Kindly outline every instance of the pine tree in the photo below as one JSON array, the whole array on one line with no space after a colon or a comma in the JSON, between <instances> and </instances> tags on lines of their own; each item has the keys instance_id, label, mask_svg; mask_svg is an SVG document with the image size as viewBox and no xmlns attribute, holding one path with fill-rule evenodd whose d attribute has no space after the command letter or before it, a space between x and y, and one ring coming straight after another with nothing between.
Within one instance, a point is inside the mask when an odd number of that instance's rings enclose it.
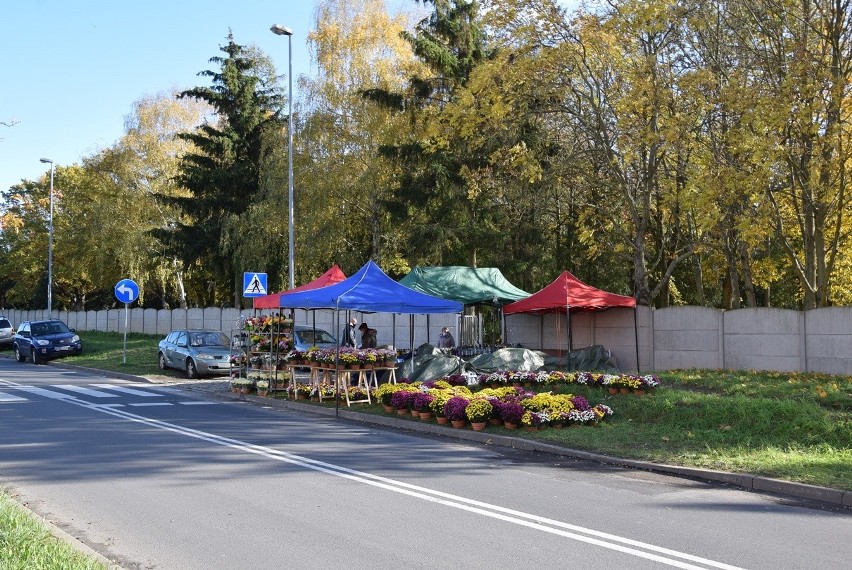
<instances>
[{"instance_id":1,"label":"pine tree","mask_svg":"<svg viewBox=\"0 0 852 570\"><path fill-rule=\"evenodd\" d=\"M259 196L261 189L261 170L266 154L264 135L273 127L281 128L285 123L280 116L282 97L275 85L267 58L255 50L236 44L229 33L227 45L220 48L227 56L211 58L210 62L220 65L219 71L204 70L199 75L211 78L212 86L191 88L178 95L203 100L213 108L216 114L216 122L203 124L197 131L179 134L180 138L194 143L198 151L183 156L177 181L189 192L188 196L160 196L161 200L177 207L186 217L169 229L156 231L155 235L188 264L195 264L211 275L211 281L222 283L225 276L235 295L235 306L239 306L241 282L238 274L241 264L237 256L239 248L234 232L226 232ZM208 303L219 304L226 292L218 291Z\"/></svg>"}]
</instances>

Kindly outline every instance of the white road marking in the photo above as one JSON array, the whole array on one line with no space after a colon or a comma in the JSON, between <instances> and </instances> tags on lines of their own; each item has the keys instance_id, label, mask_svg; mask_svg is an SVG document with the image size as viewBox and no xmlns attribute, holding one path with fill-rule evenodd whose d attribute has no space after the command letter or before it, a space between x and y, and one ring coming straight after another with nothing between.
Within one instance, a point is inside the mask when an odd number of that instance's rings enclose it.
<instances>
[{"instance_id":1,"label":"white road marking","mask_svg":"<svg viewBox=\"0 0 852 570\"><path fill-rule=\"evenodd\" d=\"M178 404L187 406L204 405L215 405L219 404L219 402L207 401L186 401L184 402L177 402Z\"/></svg>"},{"instance_id":2,"label":"white road marking","mask_svg":"<svg viewBox=\"0 0 852 570\"><path fill-rule=\"evenodd\" d=\"M53 385L53 387L68 391L75 392L88 396L98 398L115 398L119 395L91 389L82 386L74 385L65 384L61 385Z\"/></svg>"},{"instance_id":3,"label":"white road marking","mask_svg":"<svg viewBox=\"0 0 852 570\"><path fill-rule=\"evenodd\" d=\"M0 393L0 403L15 402L19 402L26 401L28 399L1 392Z\"/></svg>"},{"instance_id":4,"label":"white road marking","mask_svg":"<svg viewBox=\"0 0 852 570\"><path fill-rule=\"evenodd\" d=\"M112 390L141 397L164 397L163 394L140 390L138 390L121 385L103 384L94 384L93 386L99 388Z\"/></svg>"},{"instance_id":5,"label":"white road marking","mask_svg":"<svg viewBox=\"0 0 852 570\"><path fill-rule=\"evenodd\" d=\"M53 399L67 400L72 401L76 399L74 395L57 392L34 386L16 386L16 388L33 394Z\"/></svg>"},{"instance_id":6,"label":"white road marking","mask_svg":"<svg viewBox=\"0 0 852 570\"><path fill-rule=\"evenodd\" d=\"M167 406L171 406L174 404L167 402L146 402L144 403L129 403L128 406L137 407L146 407Z\"/></svg>"}]
</instances>

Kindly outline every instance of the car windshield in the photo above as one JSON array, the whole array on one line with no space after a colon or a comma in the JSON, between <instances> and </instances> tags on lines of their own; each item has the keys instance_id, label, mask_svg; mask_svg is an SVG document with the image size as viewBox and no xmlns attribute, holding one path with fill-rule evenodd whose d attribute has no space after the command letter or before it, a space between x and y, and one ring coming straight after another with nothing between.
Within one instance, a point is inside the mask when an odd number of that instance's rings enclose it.
<instances>
[{"instance_id":1,"label":"car windshield","mask_svg":"<svg viewBox=\"0 0 852 570\"><path fill-rule=\"evenodd\" d=\"M200 347L205 346L209 347L213 346L222 347L220 346L229 347L229 342L227 337L223 333L217 332L195 332L190 334L190 345L194 347Z\"/></svg>"},{"instance_id":2,"label":"car windshield","mask_svg":"<svg viewBox=\"0 0 852 570\"><path fill-rule=\"evenodd\" d=\"M308 345L329 344L336 344L336 339L331 334L324 330L320 329L310 329L306 330L300 330L296 332L303 343Z\"/></svg>"},{"instance_id":3,"label":"car windshield","mask_svg":"<svg viewBox=\"0 0 852 570\"><path fill-rule=\"evenodd\" d=\"M58 321L56 322L33 323L31 331L34 336L38 336L55 334L68 333L70 331L64 323Z\"/></svg>"}]
</instances>

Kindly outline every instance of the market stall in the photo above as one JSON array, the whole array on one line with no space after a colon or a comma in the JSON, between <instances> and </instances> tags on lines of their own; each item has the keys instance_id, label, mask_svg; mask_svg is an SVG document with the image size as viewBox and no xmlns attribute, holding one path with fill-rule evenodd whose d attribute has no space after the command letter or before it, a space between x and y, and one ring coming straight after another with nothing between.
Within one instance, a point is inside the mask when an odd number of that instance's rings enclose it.
<instances>
[{"instance_id":1,"label":"market stall","mask_svg":"<svg viewBox=\"0 0 852 570\"><path fill-rule=\"evenodd\" d=\"M540 315L552 313L566 314L568 334L568 353L572 351L571 320L571 313L599 311L617 307L632 308L634 313L634 332L637 355L637 369L639 360L638 353L638 330L636 324L636 300L632 297L607 292L587 284L581 281L568 271L564 272L547 286L525 299L503 306L504 315L523 313Z\"/></svg>"},{"instance_id":2,"label":"market stall","mask_svg":"<svg viewBox=\"0 0 852 570\"><path fill-rule=\"evenodd\" d=\"M279 308L330 309L334 310L338 331L341 327L340 312L350 310L365 312L378 312L408 314L413 319L415 314L460 313L463 308L461 302L446 300L419 292L398 283L389 277L371 260L350 277L338 283L316 289L280 295ZM338 347L338 353L335 364L336 379L342 378ZM340 389L340 381L336 381L335 386L338 393Z\"/></svg>"},{"instance_id":3,"label":"market stall","mask_svg":"<svg viewBox=\"0 0 852 570\"><path fill-rule=\"evenodd\" d=\"M507 304L529 297L530 293L522 290L510 283L498 268L490 267L481 268L462 266L417 266L399 281L403 285L417 291L444 299L457 301L468 307L475 307L481 305L494 307L497 311L498 325L502 338L504 330L501 308ZM473 335L471 330L459 330L459 345L471 345L482 340Z\"/></svg>"}]
</instances>

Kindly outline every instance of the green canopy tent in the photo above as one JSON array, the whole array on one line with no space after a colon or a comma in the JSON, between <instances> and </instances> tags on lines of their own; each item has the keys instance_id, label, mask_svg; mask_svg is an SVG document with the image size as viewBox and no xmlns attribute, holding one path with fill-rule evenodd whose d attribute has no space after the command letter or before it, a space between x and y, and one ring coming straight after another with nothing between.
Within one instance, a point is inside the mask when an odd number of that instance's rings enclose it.
<instances>
[{"instance_id":1,"label":"green canopy tent","mask_svg":"<svg viewBox=\"0 0 852 570\"><path fill-rule=\"evenodd\" d=\"M399 283L417 291L440 298L459 302L466 306L487 305L495 307L499 310L500 328L501 338L504 333L502 306L529 297L530 293L518 288L508 281L499 269L493 267L479 268L463 266L418 266L400 280ZM464 330L460 336L464 339Z\"/></svg>"}]
</instances>

